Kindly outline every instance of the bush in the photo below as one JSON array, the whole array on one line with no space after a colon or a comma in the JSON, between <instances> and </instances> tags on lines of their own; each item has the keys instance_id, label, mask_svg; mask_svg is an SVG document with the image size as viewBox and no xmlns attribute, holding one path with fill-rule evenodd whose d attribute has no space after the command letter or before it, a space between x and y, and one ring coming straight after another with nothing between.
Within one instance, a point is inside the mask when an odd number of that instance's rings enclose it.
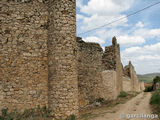
<instances>
[{"instance_id":1,"label":"bush","mask_svg":"<svg viewBox=\"0 0 160 120\"><path fill-rule=\"evenodd\" d=\"M153 79L153 83L156 84L158 82L160 82L160 77L158 76L157 76Z\"/></svg>"},{"instance_id":2,"label":"bush","mask_svg":"<svg viewBox=\"0 0 160 120\"><path fill-rule=\"evenodd\" d=\"M122 91L121 90L119 97L127 97L128 94L126 92Z\"/></svg>"},{"instance_id":3,"label":"bush","mask_svg":"<svg viewBox=\"0 0 160 120\"><path fill-rule=\"evenodd\" d=\"M34 120L36 118L48 118L50 116L50 112L47 108L46 106L42 107L42 109L39 105L36 109L27 109L23 111L25 112L21 113L18 113L17 110L11 111L13 112L8 113L8 107L7 109L3 109L1 110L2 114L2 116L0 116L0 120Z\"/></svg>"},{"instance_id":4,"label":"bush","mask_svg":"<svg viewBox=\"0 0 160 120\"><path fill-rule=\"evenodd\" d=\"M65 119L67 120L76 120L76 116L75 115L71 115L67 118Z\"/></svg>"},{"instance_id":5,"label":"bush","mask_svg":"<svg viewBox=\"0 0 160 120\"><path fill-rule=\"evenodd\" d=\"M105 102L104 98L99 97L101 98L96 99L96 102L103 103Z\"/></svg>"},{"instance_id":6,"label":"bush","mask_svg":"<svg viewBox=\"0 0 160 120\"><path fill-rule=\"evenodd\" d=\"M152 94L152 96L150 102L150 104L152 104L160 106L160 90L156 91Z\"/></svg>"},{"instance_id":7,"label":"bush","mask_svg":"<svg viewBox=\"0 0 160 120\"><path fill-rule=\"evenodd\" d=\"M153 86L148 86L147 88L146 86L144 92L149 92L153 91Z\"/></svg>"}]
</instances>

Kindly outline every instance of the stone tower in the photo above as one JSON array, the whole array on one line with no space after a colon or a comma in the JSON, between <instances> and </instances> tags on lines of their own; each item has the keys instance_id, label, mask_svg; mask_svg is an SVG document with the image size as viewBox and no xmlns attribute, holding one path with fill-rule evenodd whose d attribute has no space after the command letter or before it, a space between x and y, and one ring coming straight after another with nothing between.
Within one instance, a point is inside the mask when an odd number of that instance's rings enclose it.
<instances>
[{"instance_id":1,"label":"stone tower","mask_svg":"<svg viewBox=\"0 0 160 120\"><path fill-rule=\"evenodd\" d=\"M0 3L0 109L7 108L11 109L24 110L30 108L34 108L38 106L48 106L52 113L55 118L64 118L72 114L78 115L78 107L77 103L78 99L77 61L76 50L77 52L76 35L76 0L7 0L9 1L2 0Z\"/></svg>"},{"instance_id":2,"label":"stone tower","mask_svg":"<svg viewBox=\"0 0 160 120\"><path fill-rule=\"evenodd\" d=\"M49 104L48 102L49 107L52 111L53 115L57 118L61 118L60 117L64 118L67 116L74 114L74 115L78 115L78 90L77 69L77 58L76 54L77 49L76 36L76 0L50 0L48 6L49 16L48 47L48 56L49 84Z\"/></svg>"}]
</instances>

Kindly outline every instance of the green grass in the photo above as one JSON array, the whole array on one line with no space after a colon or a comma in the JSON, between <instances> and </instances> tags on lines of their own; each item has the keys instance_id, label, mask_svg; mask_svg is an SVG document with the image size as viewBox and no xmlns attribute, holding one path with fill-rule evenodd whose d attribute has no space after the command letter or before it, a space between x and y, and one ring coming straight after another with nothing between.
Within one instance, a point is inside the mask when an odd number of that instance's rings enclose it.
<instances>
[{"instance_id":1,"label":"green grass","mask_svg":"<svg viewBox=\"0 0 160 120\"><path fill-rule=\"evenodd\" d=\"M74 115L72 115L67 118L64 120L76 120L76 116Z\"/></svg>"},{"instance_id":2,"label":"green grass","mask_svg":"<svg viewBox=\"0 0 160 120\"><path fill-rule=\"evenodd\" d=\"M128 94L126 92L122 91L121 90L119 97L127 97Z\"/></svg>"},{"instance_id":3,"label":"green grass","mask_svg":"<svg viewBox=\"0 0 160 120\"><path fill-rule=\"evenodd\" d=\"M158 91L155 91L152 95L150 102L151 105L156 105L160 107L160 90L156 90Z\"/></svg>"}]
</instances>

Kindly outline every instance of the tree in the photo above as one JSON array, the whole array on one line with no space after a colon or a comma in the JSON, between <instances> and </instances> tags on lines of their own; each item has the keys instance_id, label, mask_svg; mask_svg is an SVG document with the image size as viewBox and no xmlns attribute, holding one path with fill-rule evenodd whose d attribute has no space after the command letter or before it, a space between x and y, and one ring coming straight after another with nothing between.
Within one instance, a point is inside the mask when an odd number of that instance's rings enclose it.
<instances>
[{"instance_id":1,"label":"tree","mask_svg":"<svg viewBox=\"0 0 160 120\"><path fill-rule=\"evenodd\" d=\"M160 76L156 76L153 80L154 85L158 82L160 82Z\"/></svg>"}]
</instances>

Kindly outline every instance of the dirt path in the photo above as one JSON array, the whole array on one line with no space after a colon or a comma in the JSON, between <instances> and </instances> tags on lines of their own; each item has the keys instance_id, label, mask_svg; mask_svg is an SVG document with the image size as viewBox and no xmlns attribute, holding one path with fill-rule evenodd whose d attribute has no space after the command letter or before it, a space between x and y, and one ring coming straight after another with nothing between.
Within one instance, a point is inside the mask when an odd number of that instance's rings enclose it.
<instances>
[{"instance_id":1,"label":"dirt path","mask_svg":"<svg viewBox=\"0 0 160 120\"><path fill-rule=\"evenodd\" d=\"M106 111L105 113L103 110L103 114L99 114L93 118L87 120L127 120L127 118L126 117L132 114L150 114L152 113L150 107L149 102L151 97L151 93L140 93L139 95L133 98L126 103L124 104L120 104L112 108L112 110L110 112ZM151 120L147 118L144 119L142 118L134 119L136 118L132 119L131 118L128 120Z\"/></svg>"}]
</instances>

